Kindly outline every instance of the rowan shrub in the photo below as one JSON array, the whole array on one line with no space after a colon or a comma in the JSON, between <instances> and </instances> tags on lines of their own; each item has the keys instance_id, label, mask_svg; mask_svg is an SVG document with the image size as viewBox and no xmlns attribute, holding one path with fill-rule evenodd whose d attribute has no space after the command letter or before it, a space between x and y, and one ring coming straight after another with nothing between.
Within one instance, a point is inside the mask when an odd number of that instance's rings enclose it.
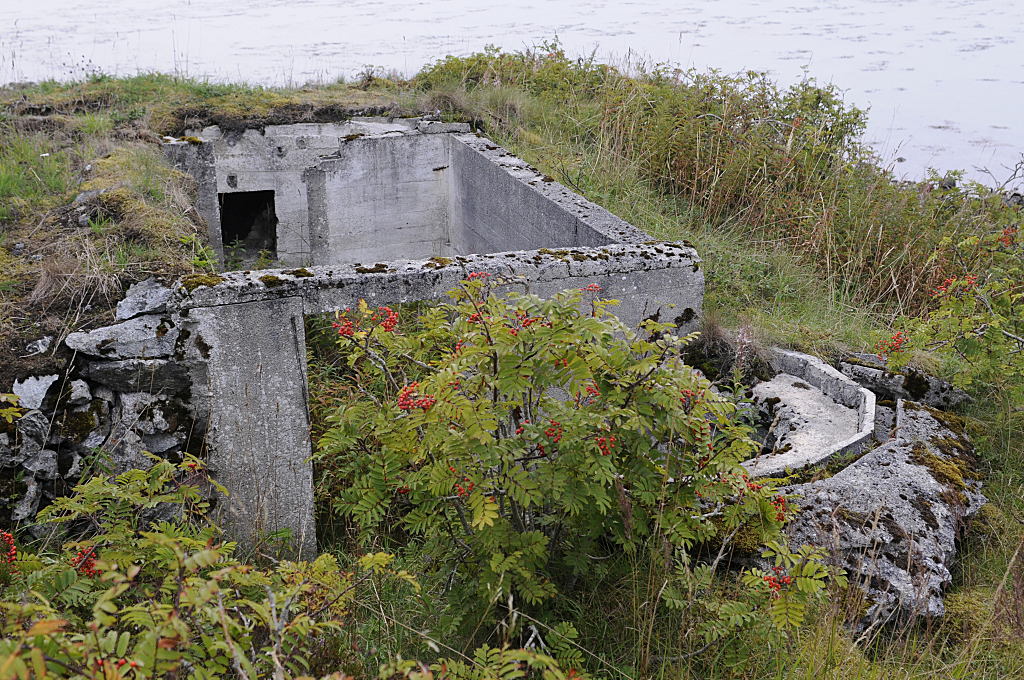
<instances>
[{"instance_id":1,"label":"rowan shrub","mask_svg":"<svg viewBox=\"0 0 1024 680\"><path fill-rule=\"evenodd\" d=\"M614 301L603 299L596 284L546 298L498 290L506 281L475 271L443 303L394 324L391 310L361 306L338 314L336 363L345 367L344 388L318 447L319 493L337 514L353 522L368 543L389 535L449 586L449 597L479 622L486 612L524 611L539 614L578 579L601 579L607 554L652 555L674 573L663 594L676 605L708 613L695 629L711 640L739 627L767 625L779 630L799 623L807 603L822 589L827 572L814 551L791 552L781 545L781 527L794 510L770 485L751 482L739 464L757 451L731 400L718 394L703 376L683 362L682 350L693 336L677 337L671 325L647 320L639 330L629 329L607 311ZM768 556L776 571L745 570L742 589L732 598L714 599L693 596L715 578L715 569L741 529L749 544L775 546Z\"/></svg>"}]
</instances>

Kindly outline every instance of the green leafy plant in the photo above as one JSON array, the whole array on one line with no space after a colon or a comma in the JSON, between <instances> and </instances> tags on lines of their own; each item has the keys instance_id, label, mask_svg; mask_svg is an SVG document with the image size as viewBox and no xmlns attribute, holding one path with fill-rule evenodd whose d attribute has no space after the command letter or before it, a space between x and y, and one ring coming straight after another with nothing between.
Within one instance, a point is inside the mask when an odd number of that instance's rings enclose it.
<instances>
[{"instance_id":1,"label":"green leafy plant","mask_svg":"<svg viewBox=\"0 0 1024 680\"><path fill-rule=\"evenodd\" d=\"M369 554L358 560L358 573L341 569L335 556L324 554L310 562L283 561L268 569L242 564L232 556L234 544L222 539L217 528L200 520L208 507L202 488L211 484L199 461L190 458L178 465L157 458L150 470L132 470L114 478L96 477L76 488L75 495L57 500L40 513L39 521L60 528L69 539L59 553L18 551L0 591L0 677L164 678L186 673L191 677L289 678L303 675L316 667L319 648L343 628L357 583L383 574L415 584L407 573L389 570L390 555Z\"/></svg>"},{"instance_id":2,"label":"green leafy plant","mask_svg":"<svg viewBox=\"0 0 1024 680\"><path fill-rule=\"evenodd\" d=\"M601 299L599 285L563 292L548 300L514 293L499 297L489 274L474 272L452 293L452 303L430 308L402 326L394 309L361 305L338 315L333 325L338 337L338 361L349 368L346 392L319 443L320 493L341 516L351 518L367 535L405 535L435 573L448 574L456 595L479 603L472 611L515 607L514 601L536 610L576 577L598 578L604 567L595 554L649 552L678 565L684 580L697 569L710 578L714 567L697 565L701 551L718 550L717 565L741 530L754 547L779 540L781 527L791 512L786 498L747 478L740 463L756 451L747 428L733 420L734 404L711 389L709 382L682 362L681 351L690 337L676 338L671 325L646 321L640 333L627 328L607 311L613 301ZM784 603L804 602L823 587L825 570L793 573ZM752 613L775 597L764 581L743 595ZM803 608L792 607L791 615L774 617L781 628L795 625ZM821 566L815 555L801 558ZM773 554L789 555L779 546Z\"/></svg>"},{"instance_id":3,"label":"green leafy plant","mask_svg":"<svg viewBox=\"0 0 1024 680\"><path fill-rule=\"evenodd\" d=\"M983 386L1004 390L1013 403L1020 404L1024 397L1024 249L1017 224L1009 223L1003 229L983 236L974 236L954 243L948 238L945 244L955 254L947 276L933 291L934 309L924 317L905 320L903 329L890 339L881 343L879 350L897 368L905 366L917 352L930 352L946 357L953 367L955 381L962 387Z\"/></svg>"}]
</instances>

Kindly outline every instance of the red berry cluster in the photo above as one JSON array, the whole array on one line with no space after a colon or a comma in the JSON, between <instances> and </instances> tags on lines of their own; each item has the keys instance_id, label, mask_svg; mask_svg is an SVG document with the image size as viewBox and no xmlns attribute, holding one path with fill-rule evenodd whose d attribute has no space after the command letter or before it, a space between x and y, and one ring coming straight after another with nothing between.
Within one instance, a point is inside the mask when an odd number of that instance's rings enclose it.
<instances>
[{"instance_id":1,"label":"red berry cluster","mask_svg":"<svg viewBox=\"0 0 1024 680\"><path fill-rule=\"evenodd\" d=\"M585 388L587 395L585 398L581 393L577 393L577 402L578 402L585 406L591 405L601 393L599 387L594 382L587 384Z\"/></svg>"},{"instance_id":2,"label":"red berry cluster","mask_svg":"<svg viewBox=\"0 0 1024 680\"><path fill-rule=\"evenodd\" d=\"M332 323L332 327L336 328L339 335L346 337L350 337L354 335L355 329L355 325L353 321L343 316L339 316L336 322Z\"/></svg>"},{"instance_id":3,"label":"red berry cluster","mask_svg":"<svg viewBox=\"0 0 1024 680\"><path fill-rule=\"evenodd\" d=\"M10 564L15 562L17 554L17 547L13 536L10 532L4 531L0 531L0 544L6 544L6 549L0 545L0 550L4 551L0 555L0 562Z\"/></svg>"},{"instance_id":4,"label":"red berry cluster","mask_svg":"<svg viewBox=\"0 0 1024 680\"><path fill-rule=\"evenodd\" d=\"M595 283L592 283L584 288L580 289L582 293L583 292L599 292L603 289L601 286Z\"/></svg>"},{"instance_id":5,"label":"red berry cluster","mask_svg":"<svg viewBox=\"0 0 1024 680\"><path fill-rule=\"evenodd\" d=\"M1003 246L1007 247L1011 246L1018 231L1017 227L1009 226L1003 229L1001 236L997 239Z\"/></svg>"},{"instance_id":6,"label":"red berry cluster","mask_svg":"<svg viewBox=\"0 0 1024 680\"><path fill-rule=\"evenodd\" d=\"M787 502L784 496L779 495L771 501L771 506L776 510L775 519L780 522L785 520L785 514L787 510Z\"/></svg>"},{"instance_id":7,"label":"red berry cluster","mask_svg":"<svg viewBox=\"0 0 1024 680\"><path fill-rule=\"evenodd\" d=\"M456 482L453 488L456 494L460 497L468 497L475 487L475 483L471 481L468 476L463 476L461 482ZM457 469L450 465L449 470L453 473L457 473Z\"/></svg>"},{"instance_id":8,"label":"red berry cluster","mask_svg":"<svg viewBox=\"0 0 1024 680\"><path fill-rule=\"evenodd\" d=\"M71 562L72 566L79 574L90 577L95 577L103 572L95 567L95 563L97 556L95 549L90 547L80 549Z\"/></svg>"},{"instance_id":9,"label":"red berry cluster","mask_svg":"<svg viewBox=\"0 0 1024 680\"><path fill-rule=\"evenodd\" d=\"M602 436L595 439L597 445L602 455L607 456L612 454L617 440L615 436L608 436L606 437Z\"/></svg>"},{"instance_id":10,"label":"red berry cluster","mask_svg":"<svg viewBox=\"0 0 1024 680\"><path fill-rule=\"evenodd\" d=\"M398 406L401 410L408 411L419 408L425 411L430 409L436 402L436 398L431 395L419 395L417 391L419 382L412 382L400 390L398 397Z\"/></svg>"},{"instance_id":11,"label":"red berry cluster","mask_svg":"<svg viewBox=\"0 0 1024 680\"><path fill-rule=\"evenodd\" d=\"M549 426L545 430L545 434L553 443L557 443L562 439L563 433L563 429L560 423L554 420L549 420Z\"/></svg>"},{"instance_id":12,"label":"red berry cluster","mask_svg":"<svg viewBox=\"0 0 1024 680\"><path fill-rule=\"evenodd\" d=\"M485 280L491 276L491 274L484 272L470 272L467 277L468 280Z\"/></svg>"},{"instance_id":13,"label":"red berry cluster","mask_svg":"<svg viewBox=\"0 0 1024 680\"><path fill-rule=\"evenodd\" d=\"M681 394L680 401L685 409L689 410L698 403L700 399L700 395L697 391L688 389L682 389Z\"/></svg>"},{"instance_id":14,"label":"red berry cluster","mask_svg":"<svg viewBox=\"0 0 1024 680\"><path fill-rule=\"evenodd\" d=\"M563 368L568 366L568 360L567 358L564 358L560 359L556 359L554 362L554 366L557 367L561 366Z\"/></svg>"},{"instance_id":15,"label":"red berry cluster","mask_svg":"<svg viewBox=\"0 0 1024 680\"><path fill-rule=\"evenodd\" d=\"M114 665L118 668L121 668L127 664L131 668L136 668L139 664L135 661L128 661L127 659L121 658L116 661ZM103 668L106 662L102 659L98 659L96 662L97 668Z\"/></svg>"},{"instance_id":16,"label":"red berry cluster","mask_svg":"<svg viewBox=\"0 0 1024 680\"><path fill-rule=\"evenodd\" d=\"M932 297L938 297L948 293L950 287L960 280L959 278L954 276L954 277L947 278L939 285L935 289L932 293ZM970 290L976 286L978 279L975 275L967 274L963 280L963 286L965 290Z\"/></svg>"},{"instance_id":17,"label":"red berry cluster","mask_svg":"<svg viewBox=\"0 0 1024 680\"><path fill-rule=\"evenodd\" d=\"M524 431L524 425L529 424L532 422L528 419L524 419L521 425L516 428L515 433L517 435L521 435Z\"/></svg>"},{"instance_id":18,"label":"red berry cluster","mask_svg":"<svg viewBox=\"0 0 1024 680\"><path fill-rule=\"evenodd\" d=\"M898 353L902 351L905 344L909 341L909 336L900 330L889 339L878 343L875 348L877 354L880 358L884 358L889 355Z\"/></svg>"},{"instance_id":19,"label":"red berry cluster","mask_svg":"<svg viewBox=\"0 0 1024 680\"><path fill-rule=\"evenodd\" d=\"M393 332L398 324L399 318L399 314L386 305L378 308L370 318L371 321L380 321L379 327L386 332Z\"/></svg>"},{"instance_id":20,"label":"red berry cluster","mask_svg":"<svg viewBox=\"0 0 1024 680\"><path fill-rule=\"evenodd\" d=\"M787 575L782 575L784 570L779 565L773 568L774 575L767 575L762 578L767 585L771 592L772 598L778 598L784 585L789 586L792 582L792 578Z\"/></svg>"}]
</instances>

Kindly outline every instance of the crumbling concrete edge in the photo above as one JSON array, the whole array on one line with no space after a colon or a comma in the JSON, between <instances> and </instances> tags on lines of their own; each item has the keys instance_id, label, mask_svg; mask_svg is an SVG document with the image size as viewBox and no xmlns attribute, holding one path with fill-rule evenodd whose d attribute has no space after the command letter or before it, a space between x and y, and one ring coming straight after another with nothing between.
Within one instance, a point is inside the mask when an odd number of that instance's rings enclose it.
<instances>
[{"instance_id":1,"label":"crumbling concrete edge","mask_svg":"<svg viewBox=\"0 0 1024 680\"><path fill-rule=\"evenodd\" d=\"M634 226L534 168L525 161L483 136L472 134L454 134L451 139L455 144L462 144L485 158L496 167L548 200L560 206L576 218L579 222L605 237L611 243L641 244L650 242L650 235Z\"/></svg>"},{"instance_id":2,"label":"crumbling concrete edge","mask_svg":"<svg viewBox=\"0 0 1024 680\"><path fill-rule=\"evenodd\" d=\"M861 453L872 442L875 426L876 398L873 392L859 385L819 358L799 352L772 347L769 363L776 372L793 375L813 386L843 406L856 409L858 414L858 430L856 434L822 451L818 458L807 463L804 468L823 463L837 455ZM751 467L754 476L772 476L776 471L769 469L760 473ZM743 463L750 463L757 459Z\"/></svg>"},{"instance_id":3,"label":"crumbling concrete edge","mask_svg":"<svg viewBox=\"0 0 1024 680\"><path fill-rule=\"evenodd\" d=\"M475 255L348 265L329 265L292 269L249 270L210 275L186 276L176 282L168 307L177 310L295 297L303 298L305 314L321 314L348 306L345 300L402 302L445 298L471 271L485 272L495 277L500 288L514 290L541 284L552 284L566 289L581 281L602 277L626 282L630 276L641 272L678 271L686 274L673 281L678 290L686 290L692 303L693 320L699 317L704 281L700 258L690 245L677 243L658 242L642 245L618 244L597 248L547 249Z\"/></svg>"}]
</instances>

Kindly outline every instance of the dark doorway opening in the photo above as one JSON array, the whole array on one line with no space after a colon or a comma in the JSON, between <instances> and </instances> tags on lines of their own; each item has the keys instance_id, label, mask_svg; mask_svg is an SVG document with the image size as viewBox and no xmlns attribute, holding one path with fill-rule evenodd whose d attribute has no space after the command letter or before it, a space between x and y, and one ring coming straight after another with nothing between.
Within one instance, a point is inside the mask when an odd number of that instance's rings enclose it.
<instances>
[{"instance_id":1,"label":"dark doorway opening","mask_svg":"<svg viewBox=\"0 0 1024 680\"><path fill-rule=\"evenodd\" d=\"M274 191L260 191L223 193L218 195L221 221L222 242L224 249L226 264L237 263L259 259L271 260L276 259L276 227L278 222L275 209Z\"/></svg>"}]
</instances>

